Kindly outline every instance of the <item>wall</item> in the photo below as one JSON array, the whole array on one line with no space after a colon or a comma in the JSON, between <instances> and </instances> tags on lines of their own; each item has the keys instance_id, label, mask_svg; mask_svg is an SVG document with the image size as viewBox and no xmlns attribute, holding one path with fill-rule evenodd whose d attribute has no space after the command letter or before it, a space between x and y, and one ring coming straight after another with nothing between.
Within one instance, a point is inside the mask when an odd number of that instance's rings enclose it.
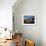
<instances>
[{"instance_id":1,"label":"wall","mask_svg":"<svg viewBox=\"0 0 46 46\"><path fill-rule=\"evenodd\" d=\"M41 46L41 25L40 21L41 13L41 0L23 0L23 2L21 2L21 4L16 8L13 7L14 12L14 16L15 22L14 21L15 25L15 30L18 30L18 32L22 32L23 33L23 37L26 39L26 38L29 39L34 40L36 45L37 46ZM36 16L36 25L22 25L22 16L25 14L31 14ZM15 5L14 4L14 6L15 6Z\"/></svg>"},{"instance_id":2,"label":"wall","mask_svg":"<svg viewBox=\"0 0 46 46\"><path fill-rule=\"evenodd\" d=\"M42 46L46 46L46 0L42 0L41 3L41 15L40 19L41 17L41 23L40 21L41 25L41 36Z\"/></svg>"},{"instance_id":3,"label":"wall","mask_svg":"<svg viewBox=\"0 0 46 46\"><path fill-rule=\"evenodd\" d=\"M15 0L0 0L0 27L6 27L10 29L12 29L12 8L13 4L17 1Z\"/></svg>"}]
</instances>

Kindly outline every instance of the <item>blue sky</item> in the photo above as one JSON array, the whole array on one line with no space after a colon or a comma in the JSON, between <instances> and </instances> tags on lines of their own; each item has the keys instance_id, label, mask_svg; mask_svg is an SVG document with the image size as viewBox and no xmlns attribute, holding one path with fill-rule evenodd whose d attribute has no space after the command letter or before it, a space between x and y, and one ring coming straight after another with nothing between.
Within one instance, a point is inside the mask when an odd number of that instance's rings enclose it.
<instances>
[{"instance_id":1,"label":"blue sky","mask_svg":"<svg viewBox=\"0 0 46 46\"><path fill-rule=\"evenodd\" d=\"M35 16L24 16L24 19L30 19Z\"/></svg>"}]
</instances>

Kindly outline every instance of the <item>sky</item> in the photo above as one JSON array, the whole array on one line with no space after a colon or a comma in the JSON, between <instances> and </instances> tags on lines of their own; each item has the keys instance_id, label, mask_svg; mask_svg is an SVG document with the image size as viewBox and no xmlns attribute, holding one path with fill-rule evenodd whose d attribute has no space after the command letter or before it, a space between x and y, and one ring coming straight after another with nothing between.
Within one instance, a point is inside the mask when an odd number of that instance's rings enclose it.
<instances>
[{"instance_id":1,"label":"sky","mask_svg":"<svg viewBox=\"0 0 46 46\"><path fill-rule=\"evenodd\" d=\"M29 16L24 16L24 19L30 19L35 16L31 16L27 15Z\"/></svg>"}]
</instances>

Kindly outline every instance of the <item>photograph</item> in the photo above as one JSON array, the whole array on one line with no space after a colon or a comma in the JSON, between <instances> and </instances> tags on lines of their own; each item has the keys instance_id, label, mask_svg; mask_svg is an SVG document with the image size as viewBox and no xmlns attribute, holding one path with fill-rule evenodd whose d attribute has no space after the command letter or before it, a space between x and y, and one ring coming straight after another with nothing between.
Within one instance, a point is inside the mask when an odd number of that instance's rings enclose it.
<instances>
[{"instance_id":1,"label":"photograph","mask_svg":"<svg viewBox=\"0 0 46 46\"><path fill-rule=\"evenodd\" d=\"M26 25L31 25L36 23L36 17L32 15L24 15L23 18L23 24Z\"/></svg>"},{"instance_id":2,"label":"photograph","mask_svg":"<svg viewBox=\"0 0 46 46\"><path fill-rule=\"evenodd\" d=\"M0 46L46 46L46 0L0 0Z\"/></svg>"}]
</instances>

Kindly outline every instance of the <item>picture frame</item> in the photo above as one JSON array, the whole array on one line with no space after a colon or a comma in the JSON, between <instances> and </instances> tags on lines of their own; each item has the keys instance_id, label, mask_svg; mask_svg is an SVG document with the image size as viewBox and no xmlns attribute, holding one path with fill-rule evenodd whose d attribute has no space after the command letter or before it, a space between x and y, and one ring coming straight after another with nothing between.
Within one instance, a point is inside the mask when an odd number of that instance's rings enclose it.
<instances>
[{"instance_id":1,"label":"picture frame","mask_svg":"<svg viewBox=\"0 0 46 46\"><path fill-rule=\"evenodd\" d=\"M36 16L34 15L23 15L22 18L22 25L36 25Z\"/></svg>"}]
</instances>

